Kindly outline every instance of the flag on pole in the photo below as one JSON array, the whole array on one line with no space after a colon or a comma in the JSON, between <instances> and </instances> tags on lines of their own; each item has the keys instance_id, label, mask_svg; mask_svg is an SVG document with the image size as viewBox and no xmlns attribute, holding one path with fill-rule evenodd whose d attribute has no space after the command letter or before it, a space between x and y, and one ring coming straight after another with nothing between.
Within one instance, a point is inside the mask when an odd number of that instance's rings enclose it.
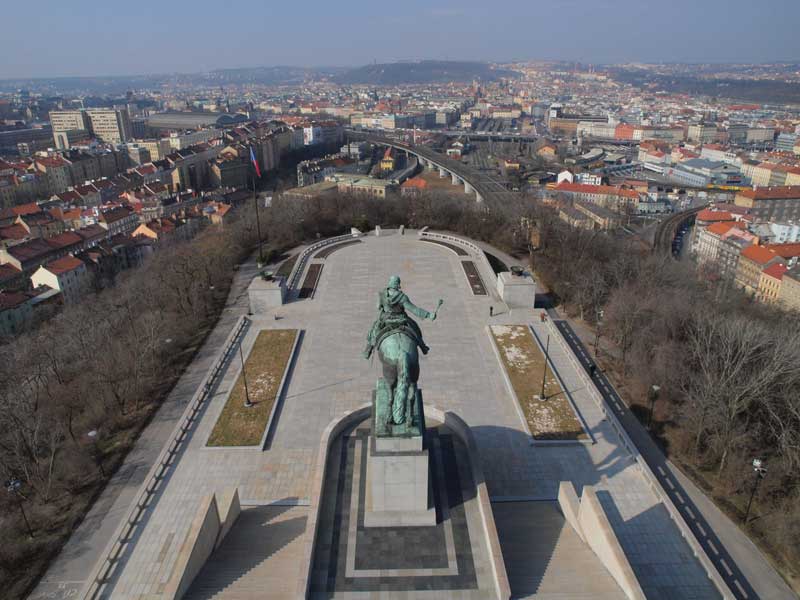
<instances>
[{"instance_id":1,"label":"flag on pole","mask_svg":"<svg viewBox=\"0 0 800 600\"><path fill-rule=\"evenodd\" d=\"M253 165L255 169L256 175L260 178L261 178L261 174L259 166L255 155L252 146L251 146L249 150L250 150L250 158Z\"/></svg>"}]
</instances>

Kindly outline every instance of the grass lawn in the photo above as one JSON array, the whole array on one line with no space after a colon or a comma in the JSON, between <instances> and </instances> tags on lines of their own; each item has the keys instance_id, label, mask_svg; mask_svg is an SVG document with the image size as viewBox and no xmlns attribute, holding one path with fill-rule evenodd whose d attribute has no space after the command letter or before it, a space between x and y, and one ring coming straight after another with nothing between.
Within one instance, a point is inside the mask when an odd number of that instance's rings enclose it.
<instances>
[{"instance_id":1,"label":"grass lawn","mask_svg":"<svg viewBox=\"0 0 800 600\"><path fill-rule=\"evenodd\" d=\"M207 446L251 446L258 445L262 438L275 402L281 380L291 353L297 330L292 329L264 330L260 332L251 351L245 360L245 371L250 399L254 406L248 408L244 407L245 397L245 389L243 377L239 375L209 438ZM235 356L234 361L240 360Z\"/></svg>"},{"instance_id":2,"label":"grass lawn","mask_svg":"<svg viewBox=\"0 0 800 600\"><path fill-rule=\"evenodd\" d=\"M520 325L492 326L491 331L500 351L501 358L519 402L532 436L536 440L580 440L588 438L557 378L545 361L542 353L527 326ZM543 374L545 379L545 399L540 398Z\"/></svg>"}]
</instances>

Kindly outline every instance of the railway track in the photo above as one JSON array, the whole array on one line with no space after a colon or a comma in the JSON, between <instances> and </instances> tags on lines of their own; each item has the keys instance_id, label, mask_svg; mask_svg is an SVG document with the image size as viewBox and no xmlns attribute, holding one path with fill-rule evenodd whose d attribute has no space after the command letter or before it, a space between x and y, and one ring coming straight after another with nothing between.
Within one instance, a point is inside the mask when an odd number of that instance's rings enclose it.
<instances>
[{"instance_id":1,"label":"railway track","mask_svg":"<svg viewBox=\"0 0 800 600\"><path fill-rule=\"evenodd\" d=\"M655 232L653 248L653 252L667 254L672 252L672 242L678 229L684 222L693 217L702 210L706 206L700 206L677 213L672 215L661 223Z\"/></svg>"}]
</instances>

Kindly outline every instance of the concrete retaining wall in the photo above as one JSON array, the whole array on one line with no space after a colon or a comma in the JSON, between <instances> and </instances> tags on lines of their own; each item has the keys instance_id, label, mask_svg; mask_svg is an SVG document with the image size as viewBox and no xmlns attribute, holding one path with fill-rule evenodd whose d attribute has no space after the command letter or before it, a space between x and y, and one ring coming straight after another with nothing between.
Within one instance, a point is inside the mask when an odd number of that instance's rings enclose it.
<instances>
[{"instance_id":1,"label":"concrete retaining wall","mask_svg":"<svg viewBox=\"0 0 800 600\"><path fill-rule=\"evenodd\" d=\"M220 521L215 496L212 494L204 497L179 552L170 578L162 595L163 600L178 600L182 598L216 546L220 531Z\"/></svg>"},{"instance_id":2,"label":"concrete retaining wall","mask_svg":"<svg viewBox=\"0 0 800 600\"><path fill-rule=\"evenodd\" d=\"M629 562L594 491L591 486L584 486L578 514L578 519L582 536L623 591L629 600L645 600L646 598Z\"/></svg>"},{"instance_id":3,"label":"concrete retaining wall","mask_svg":"<svg viewBox=\"0 0 800 600\"><path fill-rule=\"evenodd\" d=\"M559 486L558 498L558 502L565 519L572 527L583 541L585 541L579 520L579 514L580 502L572 482L562 481Z\"/></svg>"},{"instance_id":4,"label":"concrete retaining wall","mask_svg":"<svg viewBox=\"0 0 800 600\"><path fill-rule=\"evenodd\" d=\"M203 498L176 558L170 578L161 597L165 600L180 600L186 592L215 549L219 547L238 517L241 511L238 492L238 488L232 488L220 494L218 499L216 494L211 494Z\"/></svg>"},{"instance_id":5,"label":"concrete retaining wall","mask_svg":"<svg viewBox=\"0 0 800 600\"><path fill-rule=\"evenodd\" d=\"M225 491L217 497L217 507L219 512L220 528L215 546L215 548L219 546L229 532L241 512L240 498L239 497L238 488L232 488Z\"/></svg>"}]
</instances>

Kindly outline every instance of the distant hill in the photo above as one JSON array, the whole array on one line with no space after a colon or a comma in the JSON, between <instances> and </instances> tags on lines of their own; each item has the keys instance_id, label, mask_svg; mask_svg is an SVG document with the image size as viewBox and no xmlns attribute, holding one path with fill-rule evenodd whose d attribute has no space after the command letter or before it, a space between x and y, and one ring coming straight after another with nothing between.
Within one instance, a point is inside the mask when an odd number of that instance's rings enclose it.
<instances>
[{"instance_id":1,"label":"distant hill","mask_svg":"<svg viewBox=\"0 0 800 600\"><path fill-rule=\"evenodd\" d=\"M333 77L337 83L346 84L363 84L386 85L422 83L435 83L452 81L461 82L468 82L473 80L488 81L493 81L503 77L511 77L515 76L514 72L497 69L493 69L489 64L480 62L426 60L417 62L404 62L368 65L350 70Z\"/></svg>"}]
</instances>

